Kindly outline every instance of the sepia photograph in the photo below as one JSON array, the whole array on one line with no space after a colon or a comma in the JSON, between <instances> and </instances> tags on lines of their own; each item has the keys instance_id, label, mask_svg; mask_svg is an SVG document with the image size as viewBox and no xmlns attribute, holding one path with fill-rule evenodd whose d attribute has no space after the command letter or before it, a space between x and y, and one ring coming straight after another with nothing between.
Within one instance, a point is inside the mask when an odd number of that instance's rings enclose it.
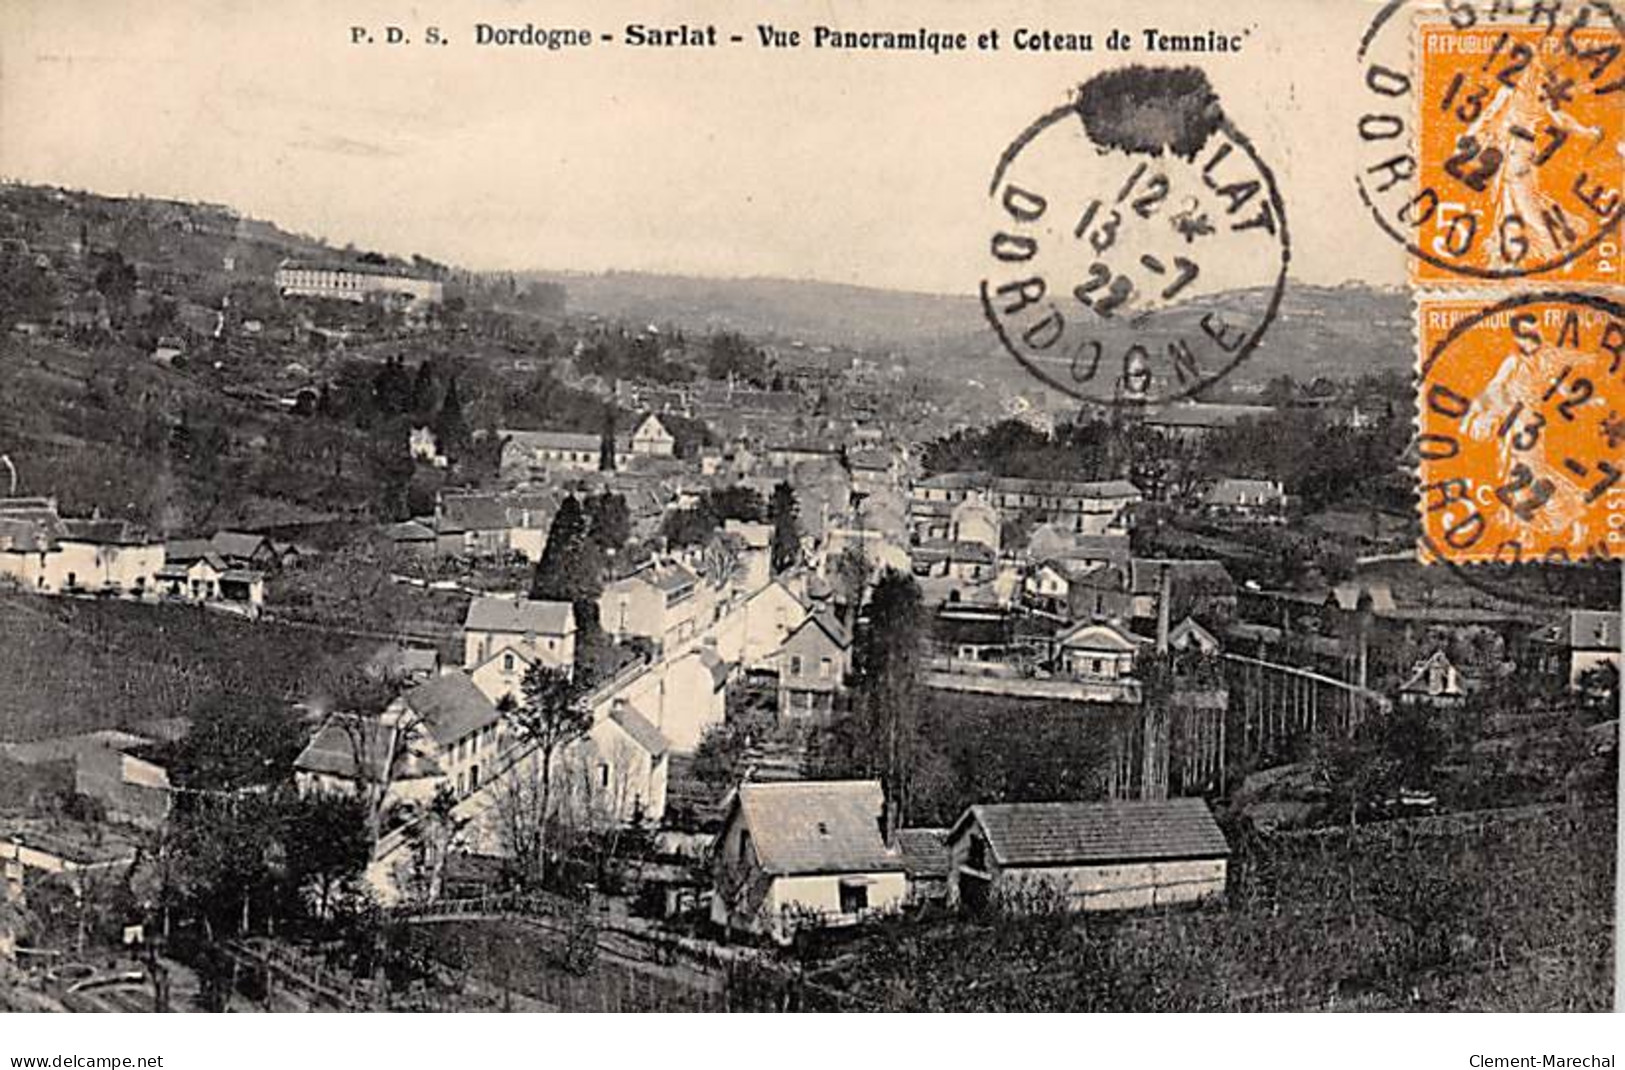
<instances>
[{"instance_id":1,"label":"sepia photograph","mask_svg":"<svg viewBox=\"0 0 1625 1070\"><path fill-rule=\"evenodd\" d=\"M1625 10L1602 0L1076 0L767 2L0 0L0 1002L14 1066L157 1066L128 1033L112 1062L75 1061L55 1013L586 1012L1596 1012L1616 1009L1625 454ZM1542 1022L1542 1041L1423 1065L1613 1067L1614 1056Z\"/></svg>"}]
</instances>

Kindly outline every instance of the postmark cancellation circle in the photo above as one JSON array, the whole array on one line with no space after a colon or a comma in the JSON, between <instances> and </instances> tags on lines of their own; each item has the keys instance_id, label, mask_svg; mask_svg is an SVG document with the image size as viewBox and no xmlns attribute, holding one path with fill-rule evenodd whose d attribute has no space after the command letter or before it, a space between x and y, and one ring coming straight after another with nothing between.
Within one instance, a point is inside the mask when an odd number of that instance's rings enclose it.
<instances>
[{"instance_id":1,"label":"postmark cancellation circle","mask_svg":"<svg viewBox=\"0 0 1625 1070\"><path fill-rule=\"evenodd\" d=\"M1083 401L1141 404L1191 396L1229 373L1257 347L1280 307L1290 255L1286 213L1273 176L1249 140L1230 122L1200 69L1132 67L1108 71L1081 85L1072 101L1039 117L1010 144L997 163L989 189L990 232L980 293L985 315L1005 350L1041 382Z\"/></svg>"}]
</instances>

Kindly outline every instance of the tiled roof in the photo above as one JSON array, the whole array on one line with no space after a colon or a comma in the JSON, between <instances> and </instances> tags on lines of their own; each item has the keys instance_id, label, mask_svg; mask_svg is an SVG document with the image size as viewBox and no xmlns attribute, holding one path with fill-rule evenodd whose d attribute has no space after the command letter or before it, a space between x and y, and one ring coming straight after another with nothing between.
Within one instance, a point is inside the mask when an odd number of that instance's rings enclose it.
<instances>
[{"instance_id":1,"label":"tiled roof","mask_svg":"<svg viewBox=\"0 0 1625 1070\"><path fill-rule=\"evenodd\" d=\"M166 561L172 563L183 563L198 560L213 551L212 541L205 539L168 540L165 545Z\"/></svg>"},{"instance_id":2,"label":"tiled roof","mask_svg":"<svg viewBox=\"0 0 1625 1070\"><path fill-rule=\"evenodd\" d=\"M886 848L880 827L884 798L879 781L803 781L741 784L734 795L743 821L751 833L757 858L766 873L789 875L828 873L897 872L904 870L901 853Z\"/></svg>"},{"instance_id":3,"label":"tiled roof","mask_svg":"<svg viewBox=\"0 0 1625 1070\"><path fill-rule=\"evenodd\" d=\"M955 840L972 820L982 828L994 857L1002 866L1090 864L1169 859L1214 858L1229 855L1228 843L1203 799L1174 799L1162 801L1014 803L974 805L948 835Z\"/></svg>"},{"instance_id":4,"label":"tiled roof","mask_svg":"<svg viewBox=\"0 0 1625 1070\"><path fill-rule=\"evenodd\" d=\"M540 601L525 599L506 599L491 597L481 597L473 600L468 609L464 625L466 630L518 634L563 635L574 629L573 609L569 602Z\"/></svg>"},{"instance_id":5,"label":"tiled roof","mask_svg":"<svg viewBox=\"0 0 1625 1070\"><path fill-rule=\"evenodd\" d=\"M562 450L584 452L597 452L601 445L601 437L596 434L569 432L504 430L498 433L509 439L510 445L528 452L540 449Z\"/></svg>"},{"instance_id":6,"label":"tiled roof","mask_svg":"<svg viewBox=\"0 0 1625 1070\"><path fill-rule=\"evenodd\" d=\"M350 715L336 715L324 724L293 763L296 770L374 782L381 781L393 739L393 732L382 723L364 723ZM408 754L398 760L394 779L401 780L440 776L443 771L432 760Z\"/></svg>"},{"instance_id":7,"label":"tiled roof","mask_svg":"<svg viewBox=\"0 0 1625 1070\"><path fill-rule=\"evenodd\" d=\"M1095 650L1111 650L1124 653L1133 652L1149 640L1108 623L1084 621L1072 626L1056 637L1055 642L1060 646L1070 649Z\"/></svg>"},{"instance_id":8,"label":"tiled roof","mask_svg":"<svg viewBox=\"0 0 1625 1070\"><path fill-rule=\"evenodd\" d=\"M386 526L383 531L384 537L393 542L431 542L435 540L435 531L429 527L414 520L410 520Z\"/></svg>"},{"instance_id":9,"label":"tiled roof","mask_svg":"<svg viewBox=\"0 0 1625 1070\"><path fill-rule=\"evenodd\" d=\"M231 558L249 559L268 545L264 536L248 533L225 531L217 531L209 541L213 550L224 557Z\"/></svg>"},{"instance_id":10,"label":"tiled roof","mask_svg":"<svg viewBox=\"0 0 1625 1070\"><path fill-rule=\"evenodd\" d=\"M551 495L505 495L469 494L445 496L441 499L437 525L440 532L491 531L512 528L546 528L556 508L556 497Z\"/></svg>"},{"instance_id":11,"label":"tiled roof","mask_svg":"<svg viewBox=\"0 0 1625 1070\"><path fill-rule=\"evenodd\" d=\"M670 743L660 730L627 703L616 703L610 718L628 734L637 745L649 753L652 758L658 758L669 751Z\"/></svg>"},{"instance_id":12,"label":"tiled roof","mask_svg":"<svg viewBox=\"0 0 1625 1070\"><path fill-rule=\"evenodd\" d=\"M138 546L148 543L148 536L145 529L121 519L103 520L67 519L62 522L62 539L106 545Z\"/></svg>"},{"instance_id":13,"label":"tiled roof","mask_svg":"<svg viewBox=\"0 0 1625 1070\"><path fill-rule=\"evenodd\" d=\"M993 490L1000 493L1031 494L1048 497L1095 499L1138 499L1143 497L1141 490L1129 480L1083 481L1059 480L1038 480L1013 477L999 477L992 482Z\"/></svg>"},{"instance_id":14,"label":"tiled roof","mask_svg":"<svg viewBox=\"0 0 1625 1070\"><path fill-rule=\"evenodd\" d=\"M946 472L924 477L914 482L916 487L945 490L963 490L984 488L991 483L991 477L985 473L977 472Z\"/></svg>"},{"instance_id":15,"label":"tiled roof","mask_svg":"<svg viewBox=\"0 0 1625 1070\"><path fill-rule=\"evenodd\" d=\"M851 637L847 629L832 610L821 609L806 618L799 626L792 631L791 636L805 628L817 625L839 647L844 649L850 646Z\"/></svg>"},{"instance_id":16,"label":"tiled roof","mask_svg":"<svg viewBox=\"0 0 1625 1070\"><path fill-rule=\"evenodd\" d=\"M915 828L897 830L897 845L902 855L906 870L911 878L924 878L947 877L951 867L951 860L946 838L947 830L942 828Z\"/></svg>"},{"instance_id":17,"label":"tiled roof","mask_svg":"<svg viewBox=\"0 0 1625 1070\"><path fill-rule=\"evenodd\" d=\"M502 715L465 673L457 672L440 676L401 695L401 701L421 718L423 725L441 747L449 746L469 735L499 721Z\"/></svg>"}]
</instances>

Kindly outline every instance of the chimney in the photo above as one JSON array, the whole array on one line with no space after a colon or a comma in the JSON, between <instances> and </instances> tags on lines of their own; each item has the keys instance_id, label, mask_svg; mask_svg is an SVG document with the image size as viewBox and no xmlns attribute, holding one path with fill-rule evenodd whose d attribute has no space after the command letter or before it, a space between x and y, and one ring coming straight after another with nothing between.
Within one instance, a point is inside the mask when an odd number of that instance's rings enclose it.
<instances>
[{"instance_id":1,"label":"chimney","mask_svg":"<svg viewBox=\"0 0 1625 1070\"><path fill-rule=\"evenodd\" d=\"M1156 649L1159 655L1167 655L1169 647L1171 604L1171 576L1168 562L1161 562L1159 566L1158 608L1156 640Z\"/></svg>"}]
</instances>

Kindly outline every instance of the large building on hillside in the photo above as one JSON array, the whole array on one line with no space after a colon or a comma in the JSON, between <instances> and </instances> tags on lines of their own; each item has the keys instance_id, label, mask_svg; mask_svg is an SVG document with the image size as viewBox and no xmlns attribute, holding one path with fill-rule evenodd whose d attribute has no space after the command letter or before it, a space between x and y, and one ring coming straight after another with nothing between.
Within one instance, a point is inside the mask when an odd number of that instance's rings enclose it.
<instances>
[{"instance_id":1,"label":"large building on hillside","mask_svg":"<svg viewBox=\"0 0 1625 1070\"><path fill-rule=\"evenodd\" d=\"M964 520L962 507L968 501L981 501L992 507L1003 521L1026 515L1073 533L1091 534L1125 533L1131 528L1131 509L1143 501L1143 493L1132 483L1125 480L1092 481L1038 480L994 476L979 472L948 472L915 480L910 493L910 527L917 538L944 537L941 532Z\"/></svg>"},{"instance_id":2,"label":"large building on hillside","mask_svg":"<svg viewBox=\"0 0 1625 1070\"><path fill-rule=\"evenodd\" d=\"M336 264L284 259L275 270L275 284L283 296L313 297L361 302L371 299L401 300L411 311L442 303L444 298L443 282L410 275L389 266L357 263Z\"/></svg>"}]
</instances>

